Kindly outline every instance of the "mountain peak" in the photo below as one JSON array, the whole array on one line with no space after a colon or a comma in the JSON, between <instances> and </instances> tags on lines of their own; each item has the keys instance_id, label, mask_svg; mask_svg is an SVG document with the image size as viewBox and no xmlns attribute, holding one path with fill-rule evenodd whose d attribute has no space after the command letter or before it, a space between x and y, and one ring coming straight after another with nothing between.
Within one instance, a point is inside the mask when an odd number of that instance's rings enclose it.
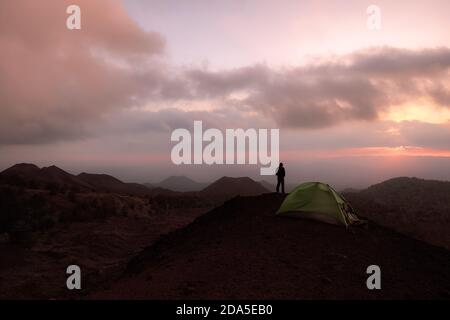
<instances>
[{"instance_id":1,"label":"mountain peak","mask_svg":"<svg viewBox=\"0 0 450 320\"><path fill-rule=\"evenodd\" d=\"M106 174L96 174L83 172L78 175L78 176L80 179L87 180L91 180L89 181L96 180L100 180L104 182L110 182L119 183L123 183L122 181L110 175Z\"/></svg>"},{"instance_id":2,"label":"mountain peak","mask_svg":"<svg viewBox=\"0 0 450 320\"><path fill-rule=\"evenodd\" d=\"M68 174L67 172L60 168L54 165L50 165L52 166L44 167L40 170L45 171L56 173L61 173Z\"/></svg>"},{"instance_id":3,"label":"mountain peak","mask_svg":"<svg viewBox=\"0 0 450 320\"><path fill-rule=\"evenodd\" d=\"M40 170L39 167L34 164L28 163L18 163L4 170L2 173L11 172L29 172L38 171Z\"/></svg>"},{"instance_id":4,"label":"mountain peak","mask_svg":"<svg viewBox=\"0 0 450 320\"><path fill-rule=\"evenodd\" d=\"M214 182L203 190L202 192L209 194L215 194L238 195L256 195L264 193L268 193L269 191L257 182L248 177L236 177L238 178L224 176Z\"/></svg>"},{"instance_id":5,"label":"mountain peak","mask_svg":"<svg viewBox=\"0 0 450 320\"><path fill-rule=\"evenodd\" d=\"M204 184L191 179L191 178L184 176L170 176L159 183L154 186L156 186L160 187L174 191L184 192L191 191L198 191L205 187L205 185Z\"/></svg>"},{"instance_id":6,"label":"mountain peak","mask_svg":"<svg viewBox=\"0 0 450 320\"><path fill-rule=\"evenodd\" d=\"M163 183L171 181L179 181L192 182L196 183L197 182L185 176L180 175L178 176L170 176L162 181L161 180L160 184Z\"/></svg>"}]
</instances>

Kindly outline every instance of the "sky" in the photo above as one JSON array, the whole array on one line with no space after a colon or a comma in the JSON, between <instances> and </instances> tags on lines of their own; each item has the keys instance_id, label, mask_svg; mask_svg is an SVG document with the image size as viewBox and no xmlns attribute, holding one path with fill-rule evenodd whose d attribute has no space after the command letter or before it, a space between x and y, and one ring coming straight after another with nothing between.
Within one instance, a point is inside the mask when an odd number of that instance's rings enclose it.
<instances>
[{"instance_id":1,"label":"sky","mask_svg":"<svg viewBox=\"0 0 450 320\"><path fill-rule=\"evenodd\" d=\"M286 167L288 183L294 184L308 180L325 181L337 187L363 187L397 176L415 176L429 179L450 180L450 21L450 2L437 0L417 1L346 1L192 0L181 1L167 0L18 0L0 2L0 170L21 162L35 163L40 166L57 165L72 173L89 172L111 174L125 181L154 182L171 175L184 175L199 181L211 181L222 176L246 176L273 181L274 177L260 177L258 165L174 165L171 160L171 132L178 128L192 129L194 120L202 120L205 127L223 130L230 128L276 128L280 130L280 156ZM68 30L66 8L74 3L81 8L81 30ZM381 9L380 30L370 30L366 23L369 15L366 10L372 4Z\"/></svg>"}]
</instances>

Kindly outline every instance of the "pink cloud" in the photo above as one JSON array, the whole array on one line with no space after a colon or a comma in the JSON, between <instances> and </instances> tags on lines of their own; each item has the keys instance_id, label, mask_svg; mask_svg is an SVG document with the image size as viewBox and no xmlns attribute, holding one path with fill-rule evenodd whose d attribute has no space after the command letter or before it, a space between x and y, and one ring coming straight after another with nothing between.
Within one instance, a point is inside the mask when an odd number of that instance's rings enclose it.
<instances>
[{"instance_id":1,"label":"pink cloud","mask_svg":"<svg viewBox=\"0 0 450 320\"><path fill-rule=\"evenodd\" d=\"M149 65L148 61L164 51L164 41L158 34L145 32L129 17L119 1L109 0L79 0L75 2L81 7L82 19L82 30L67 30L66 25L66 8L74 1L46 0L38 1L19 0L15 1L1 1L0 6L0 94L1 100L0 141L15 143L38 141L42 142L87 134L85 123L97 120L105 112L135 104L150 92L158 73L149 67L142 67L141 72L137 72L138 66Z\"/></svg>"}]
</instances>

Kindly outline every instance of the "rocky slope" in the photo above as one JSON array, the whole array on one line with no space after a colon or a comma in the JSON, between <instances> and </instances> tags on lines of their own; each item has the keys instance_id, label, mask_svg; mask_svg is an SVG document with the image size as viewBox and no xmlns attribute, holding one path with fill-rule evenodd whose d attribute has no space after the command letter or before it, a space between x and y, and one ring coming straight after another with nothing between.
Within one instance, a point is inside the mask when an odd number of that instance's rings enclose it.
<instances>
[{"instance_id":1,"label":"rocky slope","mask_svg":"<svg viewBox=\"0 0 450 320\"><path fill-rule=\"evenodd\" d=\"M365 229L353 229L349 231L341 227L306 220L276 217L274 213L284 198L280 196L269 194L260 196L236 198L197 219L187 227L166 236L132 260L121 279L110 287L92 294L90 298L208 299L412 299L441 299L450 297L450 252L407 237L372 223ZM369 291L366 286L366 267L374 264L380 266L382 271L382 290Z\"/></svg>"}]
</instances>

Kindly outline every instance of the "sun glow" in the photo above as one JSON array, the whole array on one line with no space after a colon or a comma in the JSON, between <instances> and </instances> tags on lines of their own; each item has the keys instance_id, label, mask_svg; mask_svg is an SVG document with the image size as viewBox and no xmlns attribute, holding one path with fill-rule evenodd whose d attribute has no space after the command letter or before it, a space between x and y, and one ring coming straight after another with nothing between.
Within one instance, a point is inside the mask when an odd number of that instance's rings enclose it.
<instances>
[{"instance_id":1,"label":"sun glow","mask_svg":"<svg viewBox=\"0 0 450 320\"><path fill-rule=\"evenodd\" d=\"M395 147L374 147L352 148L348 148L332 150L325 150L303 151L302 152L294 151L281 152L281 157L284 159L290 159L290 160L306 158L330 158L353 157L441 157L450 158L450 150L427 148L412 146L399 146Z\"/></svg>"},{"instance_id":2,"label":"sun glow","mask_svg":"<svg viewBox=\"0 0 450 320\"><path fill-rule=\"evenodd\" d=\"M382 115L382 119L392 121L398 122L407 121L418 121L438 124L443 123L450 121L450 109L434 106L433 104L425 103L411 103L409 104L405 104L398 106L394 106L389 109L386 113Z\"/></svg>"}]
</instances>

